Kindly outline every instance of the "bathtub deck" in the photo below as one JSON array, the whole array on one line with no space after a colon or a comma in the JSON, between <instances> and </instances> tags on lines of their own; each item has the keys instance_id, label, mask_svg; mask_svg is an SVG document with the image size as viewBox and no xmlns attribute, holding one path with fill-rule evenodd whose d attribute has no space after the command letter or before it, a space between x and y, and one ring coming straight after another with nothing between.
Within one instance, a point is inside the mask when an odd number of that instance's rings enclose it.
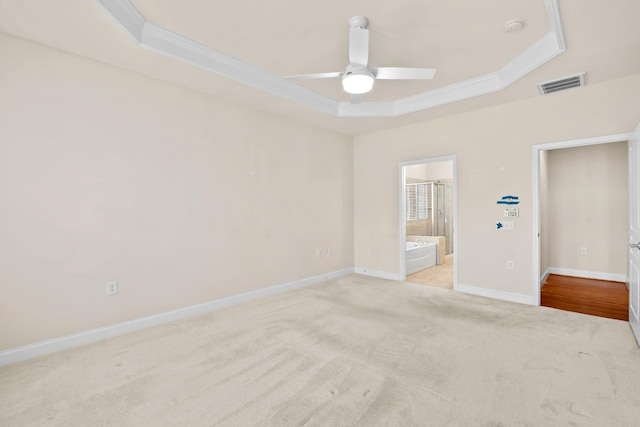
<instances>
[{"instance_id":1,"label":"bathtub deck","mask_svg":"<svg viewBox=\"0 0 640 427\"><path fill-rule=\"evenodd\" d=\"M546 280L541 291L541 305L568 311L577 312L596 316L628 321L628 315L629 293L626 287L625 283L582 278L550 274Z\"/></svg>"}]
</instances>

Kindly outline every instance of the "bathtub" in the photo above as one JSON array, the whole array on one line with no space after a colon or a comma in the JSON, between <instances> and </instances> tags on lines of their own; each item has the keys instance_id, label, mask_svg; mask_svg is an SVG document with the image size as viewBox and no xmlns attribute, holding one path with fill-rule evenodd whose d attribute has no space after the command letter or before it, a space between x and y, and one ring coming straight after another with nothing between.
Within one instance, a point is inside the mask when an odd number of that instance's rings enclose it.
<instances>
[{"instance_id":1,"label":"bathtub","mask_svg":"<svg viewBox=\"0 0 640 427\"><path fill-rule=\"evenodd\" d=\"M436 265L437 261L437 244L431 243L406 242L406 254L405 258L406 268L406 274L408 275L425 269Z\"/></svg>"}]
</instances>

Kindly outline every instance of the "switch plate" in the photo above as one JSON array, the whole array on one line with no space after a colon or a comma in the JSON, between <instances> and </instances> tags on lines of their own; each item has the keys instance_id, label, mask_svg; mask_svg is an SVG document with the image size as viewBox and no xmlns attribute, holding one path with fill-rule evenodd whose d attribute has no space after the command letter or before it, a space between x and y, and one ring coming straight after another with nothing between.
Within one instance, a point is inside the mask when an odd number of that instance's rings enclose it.
<instances>
[{"instance_id":1,"label":"switch plate","mask_svg":"<svg viewBox=\"0 0 640 427\"><path fill-rule=\"evenodd\" d=\"M504 211L504 217L511 218L515 218L519 217L519 208L515 207L511 207L509 208L505 208Z\"/></svg>"},{"instance_id":2,"label":"switch plate","mask_svg":"<svg viewBox=\"0 0 640 427\"><path fill-rule=\"evenodd\" d=\"M110 296L115 295L118 293L118 282L116 281L108 281L106 284L106 295Z\"/></svg>"},{"instance_id":3,"label":"switch plate","mask_svg":"<svg viewBox=\"0 0 640 427\"><path fill-rule=\"evenodd\" d=\"M513 270L514 268L514 261L512 260L507 260L506 268L509 270Z\"/></svg>"},{"instance_id":4,"label":"switch plate","mask_svg":"<svg viewBox=\"0 0 640 427\"><path fill-rule=\"evenodd\" d=\"M580 254L582 255L586 255L588 254L588 250L587 247L581 247L580 250Z\"/></svg>"},{"instance_id":5,"label":"switch plate","mask_svg":"<svg viewBox=\"0 0 640 427\"><path fill-rule=\"evenodd\" d=\"M504 221L502 222L504 230L506 230L510 231L514 230L514 221Z\"/></svg>"}]
</instances>

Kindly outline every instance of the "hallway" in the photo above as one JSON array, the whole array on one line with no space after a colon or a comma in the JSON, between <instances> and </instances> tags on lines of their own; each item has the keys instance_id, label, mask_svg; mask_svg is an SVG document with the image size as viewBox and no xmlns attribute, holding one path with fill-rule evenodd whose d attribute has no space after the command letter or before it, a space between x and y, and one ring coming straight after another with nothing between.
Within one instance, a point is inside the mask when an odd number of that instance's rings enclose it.
<instances>
[{"instance_id":1,"label":"hallway","mask_svg":"<svg viewBox=\"0 0 640 427\"><path fill-rule=\"evenodd\" d=\"M541 290L541 305L547 307L614 319L628 321L629 307L629 294L625 283L550 274L545 281Z\"/></svg>"}]
</instances>

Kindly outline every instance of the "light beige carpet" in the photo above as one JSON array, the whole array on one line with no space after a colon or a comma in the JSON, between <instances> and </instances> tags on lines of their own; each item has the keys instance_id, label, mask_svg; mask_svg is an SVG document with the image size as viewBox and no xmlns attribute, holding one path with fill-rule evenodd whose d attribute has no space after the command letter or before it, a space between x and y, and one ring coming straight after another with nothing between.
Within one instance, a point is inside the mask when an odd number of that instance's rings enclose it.
<instances>
[{"instance_id":1,"label":"light beige carpet","mask_svg":"<svg viewBox=\"0 0 640 427\"><path fill-rule=\"evenodd\" d=\"M30 361L0 368L0 426L56 425L61 426L600 426L636 426L640 421L640 352L626 322L475 297L444 290L353 275L295 291L239 305L203 316L176 322Z\"/></svg>"}]
</instances>

